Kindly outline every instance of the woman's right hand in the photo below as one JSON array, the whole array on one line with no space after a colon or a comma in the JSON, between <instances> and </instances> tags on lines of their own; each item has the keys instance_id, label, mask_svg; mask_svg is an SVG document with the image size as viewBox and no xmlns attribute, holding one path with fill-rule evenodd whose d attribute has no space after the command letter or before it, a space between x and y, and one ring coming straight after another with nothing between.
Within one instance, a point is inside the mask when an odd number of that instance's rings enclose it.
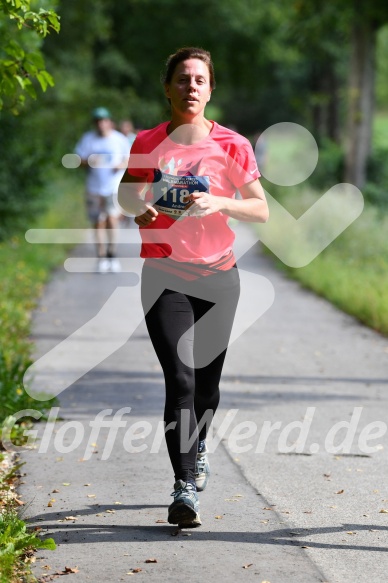
<instances>
[{"instance_id":1,"label":"woman's right hand","mask_svg":"<svg viewBox=\"0 0 388 583\"><path fill-rule=\"evenodd\" d=\"M150 206L147 205L147 209L144 213L137 216L136 216L134 220L136 224L140 227L145 227L155 221L157 216L158 216L158 213L154 207Z\"/></svg>"}]
</instances>

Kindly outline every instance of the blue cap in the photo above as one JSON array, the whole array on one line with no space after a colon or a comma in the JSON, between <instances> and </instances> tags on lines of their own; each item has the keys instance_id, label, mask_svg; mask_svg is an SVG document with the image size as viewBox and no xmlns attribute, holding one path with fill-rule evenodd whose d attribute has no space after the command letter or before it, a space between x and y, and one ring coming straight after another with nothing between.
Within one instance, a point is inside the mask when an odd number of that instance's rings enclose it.
<instances>
[{"instance_id":1,"label":"blue cap","mask_svg":"<svg viewBox=\"0 0 388 583\"><path fill-rule=\"evenodd\" d=\"M94 120L107 119L111 119L111 114L107 108L103 107L98 107L93 110L92 115L92 116Z\"/></svg>"}]
</instances>

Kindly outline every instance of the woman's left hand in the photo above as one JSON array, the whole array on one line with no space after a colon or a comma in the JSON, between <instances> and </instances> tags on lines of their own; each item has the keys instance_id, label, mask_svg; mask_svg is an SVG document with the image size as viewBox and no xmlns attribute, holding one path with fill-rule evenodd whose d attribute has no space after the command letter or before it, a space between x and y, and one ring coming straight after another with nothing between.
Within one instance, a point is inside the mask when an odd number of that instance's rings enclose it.
<instances>
[{"instance_id":1,"label":"woman's left hand","mask_svg":"<svg viewBox=\"0 0 388 583\"><path fill-rule=\"evenodd\" d=\"M218 212L222 211L221 198L223 197L218 197L205 192L195 192L190 195L188 209L189 207L188 214L189 216L202 217Z\"/></svg>"}]
</instances>

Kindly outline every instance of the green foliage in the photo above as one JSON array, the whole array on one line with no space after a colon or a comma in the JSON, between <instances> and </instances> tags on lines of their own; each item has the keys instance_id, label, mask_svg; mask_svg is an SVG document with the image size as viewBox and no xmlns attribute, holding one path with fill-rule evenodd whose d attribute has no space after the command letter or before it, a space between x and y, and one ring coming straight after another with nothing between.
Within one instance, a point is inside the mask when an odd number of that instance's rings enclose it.
<instances>
[{"instance_id":1,"label":"green foliage","mask_svg":"<svg viewBox=\"0 0 388 583\"><path fill-rule=\"evenodd\" d=\"M51 271L65 256L68 250L67 245L30 245L22 236L16 237L6 244L0 244L0 263L1 267L0 290L0 344L3 348L0 357L0 426L6 427L13 414L25 409L33 409L45 412L56 402L55 400L39 401L33 399L26 393L22 384L24 371L29 364L32 346L29 340L32 309L36 307L37 300ZM55 542L51 539L42 540L32 532L11 507L12 496L7 500L8 493L12 494L10 484L21 465L17 464L5 473L0 470L0 499L3 511L0 515L0 583L6 583L30 580L23 558L26 553L38 548L51 550L55 549ZM83 185L68 174L58 174L50 186L50 191L56 195L51 200L50 208L38 222L29 226L40 228L64 228L69 227L80 228L86 226L83 210ZM23 418L22 422L15 423L11 433L11 441L16 445L22 445L24 441L23 433L28 426L29 419Z\"/></svg>"},{"instance_id":2,"label":"green foliage","mask_svg":"<svg viewBox=\"0 0 388 583\"><path fill-rule=\"evenodd\" d=\"M388 228L388 216L371 205L366 205L361 216L307 266L296 269L287 267L277 260L277 264L293 278L324 297L344 311L354 316L367 325L388 336L388 296L386 292L388 288L388 239L386 235ZM314 204L320 195L307 187L303 190L299 187L288 187L288 195L284 190L280 197L282 204L287 207L294 216L299 216ZM312 237L319 236L320 226L318 225L311 232ZM284 233L279 231L278 237L284 237Z\"/></svg>"},{"instance_id":3,"label":"green foliage","mask_svg":"<svg viewBox=\"0 0 388 583\"><path fill-rule=\"evenodd\" d=\"M334 142L326 138L322 140L319 149L319 157L317 166L310 178L309 181L313 188L319 189L323 192L330 188L335 184L342 182L344 163L344 153L342 147Z\"/></svg>"},{"instance_id":4,"label":"green foliage","mask_svg":"<svg viewBox=\"0 0 388 583\"><path fill-rule=\"evenodd\" d=\"M376 147L373 151L368 163L368 174L369 180L363 189L363 194L366 200L380 208L382 210L388 211L388 167L387 163L388 155L388 147Z\"/></svg>"},{"instance_id":5,"label":"green foliage","mask_svg":"<svg viewBox=\"0 0 388 583\"><path fill-rule=\"evenodd\" d=\"M23 384L23 377L26 370L31 363L29 359L17 354L10 358L8 353L7 360L4 353L0 351L0 393L1 397L0 412L0 421L2 421L14 413L26 409L34 409L36 405L36 400L26 393ZM39 408L43 410L48 410L57 403L56 399L51 398L47 394L47 400Z\"/></svg>"},{"instance_id":6,"label":"green foliage","mask_svg":"<svg viewBox=\"0 0 388 583\"><path fill-rule=\"evenodd\" d=\"M377 149L383 148L388 149L388 115L387 111L383 110L376 113L374 117L373 132L373 147ZM388 82L388 76L387 79Z\"/></svg>"},{"instance_id":7,"label":"green foliage","mask_svg":"<svg viewBox=\"0 0 388 583\"><path fill-rule=\"evenodd\" d=\"M42 90L46 91L47 87L54 84L52 76L47 72L42 54L39 49L42 40L52 30L58 32L60 27L58 15L54 11L40 7L38 11L31 9L31 0L0 0L0 30L2 34L2 41L0 47L0 109L4 108L17 115L25 103L26 96L36 99L37 95L34 81L36 80ZM45 5L45 0L40 3Z\"/></svg>"},{"instance_id":8,"label":"green foliage","mask_svg":"<svg viewBox=\"0 0 388 583\"><path fill-rule=\"evenodd\" d=\"M56 547L54 540L50 538L42 541L33 533L28 532L26 524L14 515L0 514L0 547L4 547L0 551L0 555L4 555L11 553L19 555L26 551L29 548L41 548L50 550L54 550Z\"/></svg>"},{"instance_id":9,"label":"green foliage","mask_svg":"<svg viewBox=\"0 0 388 583\"><path fill-rule=\"evenodd\" d=\"M15 565L26 552L32 549L39 549L54 550L56 547L55 541L51 538L41 540L35 533L30 531L24 521L20 520L15 511L11 510L0 514L0 553L1 583L9 583L14 579Z\"/></svg>"},{"instance_id":10,"label":"green foliage","mask_svg":"<svg viewBox=\"0 0 388 583\"><path fill-rule=\"evenodd\" d=\"M0 341L7 366L11 366L11 361L15 362L15 357L20 356L28 359L31 347L30 343L27 339L30 331L31 311L34 307L50 272L62 259L68 247L60 245L51 246L43 245L32 245L27 242L22 234L0 244L0 263L1 267L0 290ZM63 227L72 228L82 227L86 225L86 220L84 214L83 191L83 184L70 180L71 175L65 179L60 175L47 188L51 194L50 208L38 222L31 222L29 227L50 228L59 228Z\"/></svg>"},{"instance_id":11,"label":"green foliage","mask_svg":"<svg viewBox=\"0 0 388 583\"><path fill-rule=\"evenodd\" d=\"M366 201L376 206L382 211L388 212L388 167L386 162L388 158L388 146L376 145L373 150L368 162L367 174L368 178L366 185L362 188L362 193ZM343 179L344 159L344 153L342 148L337 144L326 139L322 141L319 150L319 160L316 169L309 179L309 184L314 188L324 192L334 184L340 183Z\"/></svg>"},{"instance_id":12,"label":"green foliage","mask_svg":"<svg viewBox=\"0 0 388 583\"><path fill-rule=\"evenodd\" d=\"M0 583L9 583L19 581L31 581L24 558L31 554L34 549L42 548L49 550L54 550L56 546L53 539L48 539L42 540L32 531L18 515L16 509L17 507L15 489L15 483L19 476L20 468L25 464L21 463L10 464L8 469L1 467L0 470ZM1 454L0 459L2 462L5 456Z\"/></svg>"},{"instance_id":13,"label":"green foliage","mask_svg":"<svg viewBox=\"0 0 388 583\"><path fill-rule=\"evenodd\" d=\"M388 100L388 24L379 31L377 38L377 43L376 60L377 64L376 85L376 98L377 106L383 110L387 108Z\"/></svg>"},{"instance_id":14,"label":"green foliage","mask_svg":"<svg viewBox=\"0 0 388 583\"><path fill-rule=\"evenodd\" d=\"M24 372L30 363L32 345L29 339L32 311L52 269L63 259L69 246L64 245L31 245L21 236L14 236L10 242L0 244L0 263L1 267L0 290L0 345L2 349L0 356L0 424L8 416L20 410L29 408L46 411L55 403L51 400L37 402L25 392L22 382ZM85 226L83 198L83 186L79 183L59 175L50 187L51 192L57 195L51 199L50 208L38 223L31 223L29 227L52 228L71 227L75 228Z\"/></svg>"},{"instance_id":15,"label":"green foliage","mask_svg":"<svg viewBox=\"0 0 388 583\"><path fill-rule=\"evenodd\" d=\"M3 113L1 117L0 136L3 154L0 160L0 241L5 240L17 231L27 228L31 223L45 208L44 185L48 177L48 171L50 158L43 138L31 129L31 119L26 115L15 118L10 114Z\"/></svg>"},{"instance_id":16,"label":"green foliage","mask_svg":"<svg viewBox=\"0 0 388 583\"><path fill-rule=\"evenodd\" d=\"M51 28L57 32L58 32L60 27L58 17L54 11L40 8L38 12L31 10L31 0L0 0L0 9L10 20L14 20L18 28L21 29L25 26L32 28L40 37L45 37Z\"/></svg>"},{"instance_id":17,"label":"green foliage","mask_svg":"<svg viewBox=\"0 0 388 583\"><path fill-rule=\"evenodd\" d=\"M165 0L162 5L156 0L128 0L124 3L107 0L78 0L77 4L63 1L59 8L61 19L61 33L58 37L50 36L45 41L44 50L49 68L56 71L56 90L48 92L47 99L60 116L65 111L71 113L73 130L78 129L80 116L88 123L90 107L103 102L100 96L105 95L105 104L111 106L116 118L132 116L137 127L150 127L162 120L166 110L166 103L159 77L166 58L180 46L199 45L211 51L215 65L218 84L212 102L224 114L221 119L224 123L237 125L240 130L248 133L267 126L271 123L297 117L303 109L302 98L296 96L295 85L303 80L305 72L304 57L291 43L286 24L289 12L287 3L266 4L248 0L238 3L234 0L197 0L189 18L177 0ZM220 42L219 30L223 30L223 42ZM83 13L89 15L80 25ZM71 129L64 124L64 132Z\"/></svg>"}]
</instances>

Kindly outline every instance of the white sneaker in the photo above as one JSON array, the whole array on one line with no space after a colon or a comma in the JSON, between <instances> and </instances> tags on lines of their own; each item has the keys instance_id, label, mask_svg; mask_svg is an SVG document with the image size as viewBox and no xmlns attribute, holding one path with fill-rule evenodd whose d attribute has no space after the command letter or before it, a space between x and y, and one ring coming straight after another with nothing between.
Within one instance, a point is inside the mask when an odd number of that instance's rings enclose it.
<instances>
[{"instance_id":1,"label":"white sneaker","mask_svg":"<svg viewBox=\"0 0 388 583\"><path fill-rule=\"evenodd\" d=\"M121 265L118 259L114 258L111 258L110 261L110 270L115 273L117 273L121 272Z\"/></svg>"},{"instance_id":2,"label":"white sneaker","mask_svg":"<svg viewBox=\"0 0 388 583\"><path fill-rule=\"evenodd\" d=\"M110 263L108 259L104 258L100 258L98 261L98 265L97 268L99 273L106 273L109 271L110 267Z\"/></svg>"}]
</instances>

